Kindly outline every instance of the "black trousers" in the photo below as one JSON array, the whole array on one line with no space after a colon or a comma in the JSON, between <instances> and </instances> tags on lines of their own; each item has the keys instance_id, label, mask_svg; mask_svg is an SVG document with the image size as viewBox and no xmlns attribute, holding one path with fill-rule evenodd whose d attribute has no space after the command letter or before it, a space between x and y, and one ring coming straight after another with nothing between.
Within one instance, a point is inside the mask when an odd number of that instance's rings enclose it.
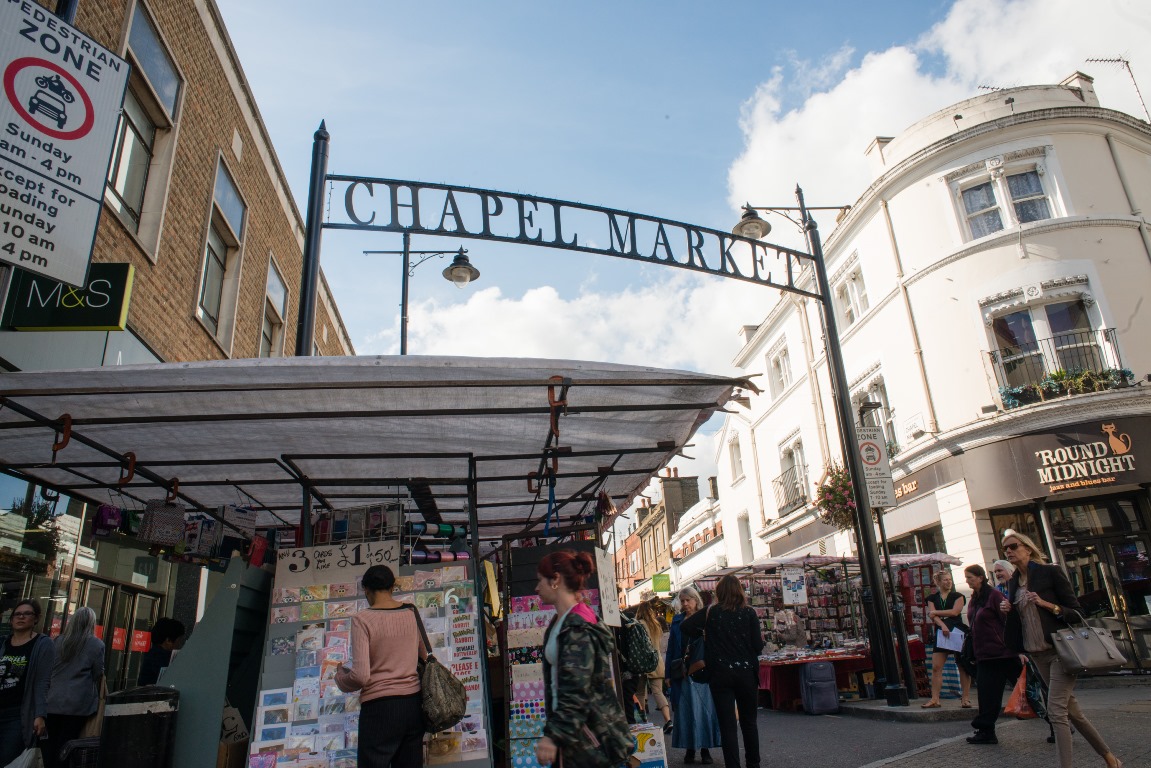
<instances>
[{"instance_id":1,"label":"black trousers","mask_svg":"<svg viewBox=\"0 0 1151 768\"><path fill-rule=\"evenodd\" d=\"M1014 682L1018 678L1022 665L1018 658L981 660L977 662L976 682L978 702L978 713L970 723L976 731L994 733L996 722L1003 708L1003 698L1005 687L1008 681Z\"/></svg>"},{"instance_id":2,"label":"black trousers","mask_svg":"<svg viewBox=\"0 0 1151 768\"><path fill-rule=\"evenodd\" d=\"M737 730L742 732L746 762L746 768L760 768L760 751L758 729L758 669L729 669L716 667L713 671L709 685L719 722L724 763L727 768L736 768L740 766ZM738 728L736 715L738 709Z\"/></svg>"},{"instance_id":3,"label":"black trousers","mask_svg":"<svg viewBox=\"0 0 1151 768\"><path fill-rule=\"evenodd\" d=\"M424 729L420 693L414 695L378 698L361 704L357 758L360 768L423 768L423 741Z\"/></svg>"},{"instance_id":4,"label":"black trousers","mask_svg":"<svg viewBox=\"0 0 1151 768\"><path fill-rule=\"evenodd\" d=\"M58 758L60 751L68 742L78 738L89 716L66 715L49 713L46 719L48 738L40 742L42 758L47 768L63 768L66 764Z\"/></svg>"}]
</instances>

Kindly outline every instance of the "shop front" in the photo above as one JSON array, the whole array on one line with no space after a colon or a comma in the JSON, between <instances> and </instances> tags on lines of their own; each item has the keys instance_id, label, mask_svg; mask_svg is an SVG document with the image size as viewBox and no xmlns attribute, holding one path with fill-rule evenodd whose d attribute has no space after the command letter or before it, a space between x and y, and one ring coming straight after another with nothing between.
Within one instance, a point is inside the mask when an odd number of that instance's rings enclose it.
<instances>
[{"instance_id":1,"label":"shop front","mask_svg":"<svg viewBox=\"0 0 1151 768\"><path fill-rule=\"evenodd\" d=\"M941 533L948 551L965 561L987 565L1003 556L998 544L1007 529L1023 532L1041 545L1054 560L1065 567L1090 623L1108 629L1119 640L1132 668L1151 668L1151 499L1151 417L1135 417L1077 423L1009 438L971 448L895 481L901 505L884 515L888 521L906 509L930 507L938 511L932 527L923 530Z\"/></svg>"}]
</instances>

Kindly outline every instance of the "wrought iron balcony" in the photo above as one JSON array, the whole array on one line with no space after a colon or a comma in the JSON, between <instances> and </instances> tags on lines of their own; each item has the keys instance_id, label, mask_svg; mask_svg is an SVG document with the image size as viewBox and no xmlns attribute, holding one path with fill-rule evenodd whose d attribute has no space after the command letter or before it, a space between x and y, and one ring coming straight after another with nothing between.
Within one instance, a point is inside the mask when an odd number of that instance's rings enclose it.
<instances>
[{"instance_id":1,"label":"wrought iron balcony","mask_svg":"<svg viewBox=\"0 0 1151 768\"><path fill-rule=\"evenodd\" d=\"M778 514L782 516L804 506L808 500L806 485L807 474L805 466L799 465L788 470L772 481L774 489Z\"/></svg>"},{"instance_id":2,"label":"wrought iron balcony","mask_svg":"<svg viewBox=\"0 0 1151 768\"><path fill-rule=\"evenodd\" d=\"M988 353L996 374L1004 407L1008 409L1063 395L1105 390L1128 385L1134 375L1123 367L1114 329L1103 329L1096 331L1070 332L1013 346L1006 346Z\"/></svg>"}]
</instances>

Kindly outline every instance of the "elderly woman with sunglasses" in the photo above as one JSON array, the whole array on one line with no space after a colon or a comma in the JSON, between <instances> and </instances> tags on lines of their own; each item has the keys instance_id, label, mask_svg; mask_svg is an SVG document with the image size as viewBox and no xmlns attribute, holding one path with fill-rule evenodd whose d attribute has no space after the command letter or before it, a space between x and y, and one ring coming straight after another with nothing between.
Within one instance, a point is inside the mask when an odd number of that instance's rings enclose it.
<instances>
[{"instance_id":1,"label":"elderly woman with sunglasses","mask_svg":"<svg viewBox=\"0 0 1151 768\"><path fill-rule=\"evenodd\" d=\"M1079 731L1109 768L1121 768L1122 764L1083 713L1073 693L1077 676L1065 670L1048 638L1070 620L1082 620L1080 605L1066 574L1059 566L1046 564L1046 558L1034 541L1024 534L1009 529L1004 532L1002 546L1008 560L1016 569L1008 584L1008 598L1000 603L1000 610L1006 614L1005 643L1025 662L1028 655L1048 685L1047 713L1055 732L1057 764L1060 768L1073 768L1071 724Z\"/></svg>"},{"instance_id":2,"label":"elderly woman with sunglasses","mask_svg":"<svg viewBox=\"0 0 1151 768\"><path fill-rule=\"evenodd\" d=\"M0 765L7 765L46 735L47 695L55 657L55 647L47 637L34 631L42 613L39 604L33 600L21 600L14 607L10 617L12 632L0 637Z\"/></svg>"}]
</instances>

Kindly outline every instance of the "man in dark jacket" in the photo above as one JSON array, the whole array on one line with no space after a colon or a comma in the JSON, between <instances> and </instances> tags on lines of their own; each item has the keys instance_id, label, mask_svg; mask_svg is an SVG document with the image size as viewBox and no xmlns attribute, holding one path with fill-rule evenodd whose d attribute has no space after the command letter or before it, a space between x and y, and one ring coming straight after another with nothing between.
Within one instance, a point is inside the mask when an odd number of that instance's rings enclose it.
<instances>
[{"instance_id":1,"label":"man in dark jacket","mask_svg":"<svg viewBox=\"0 0 1151 768\"><path fill-rule=\"evenodd\" d=\"M151 646L142 659L137 684L141 686L148 685L153 685L158 681L161 671L168 666L177 643L186 634L184 625L179 621L166 617L161 617L151 629Z\"/></svg>"}]
</instances>

